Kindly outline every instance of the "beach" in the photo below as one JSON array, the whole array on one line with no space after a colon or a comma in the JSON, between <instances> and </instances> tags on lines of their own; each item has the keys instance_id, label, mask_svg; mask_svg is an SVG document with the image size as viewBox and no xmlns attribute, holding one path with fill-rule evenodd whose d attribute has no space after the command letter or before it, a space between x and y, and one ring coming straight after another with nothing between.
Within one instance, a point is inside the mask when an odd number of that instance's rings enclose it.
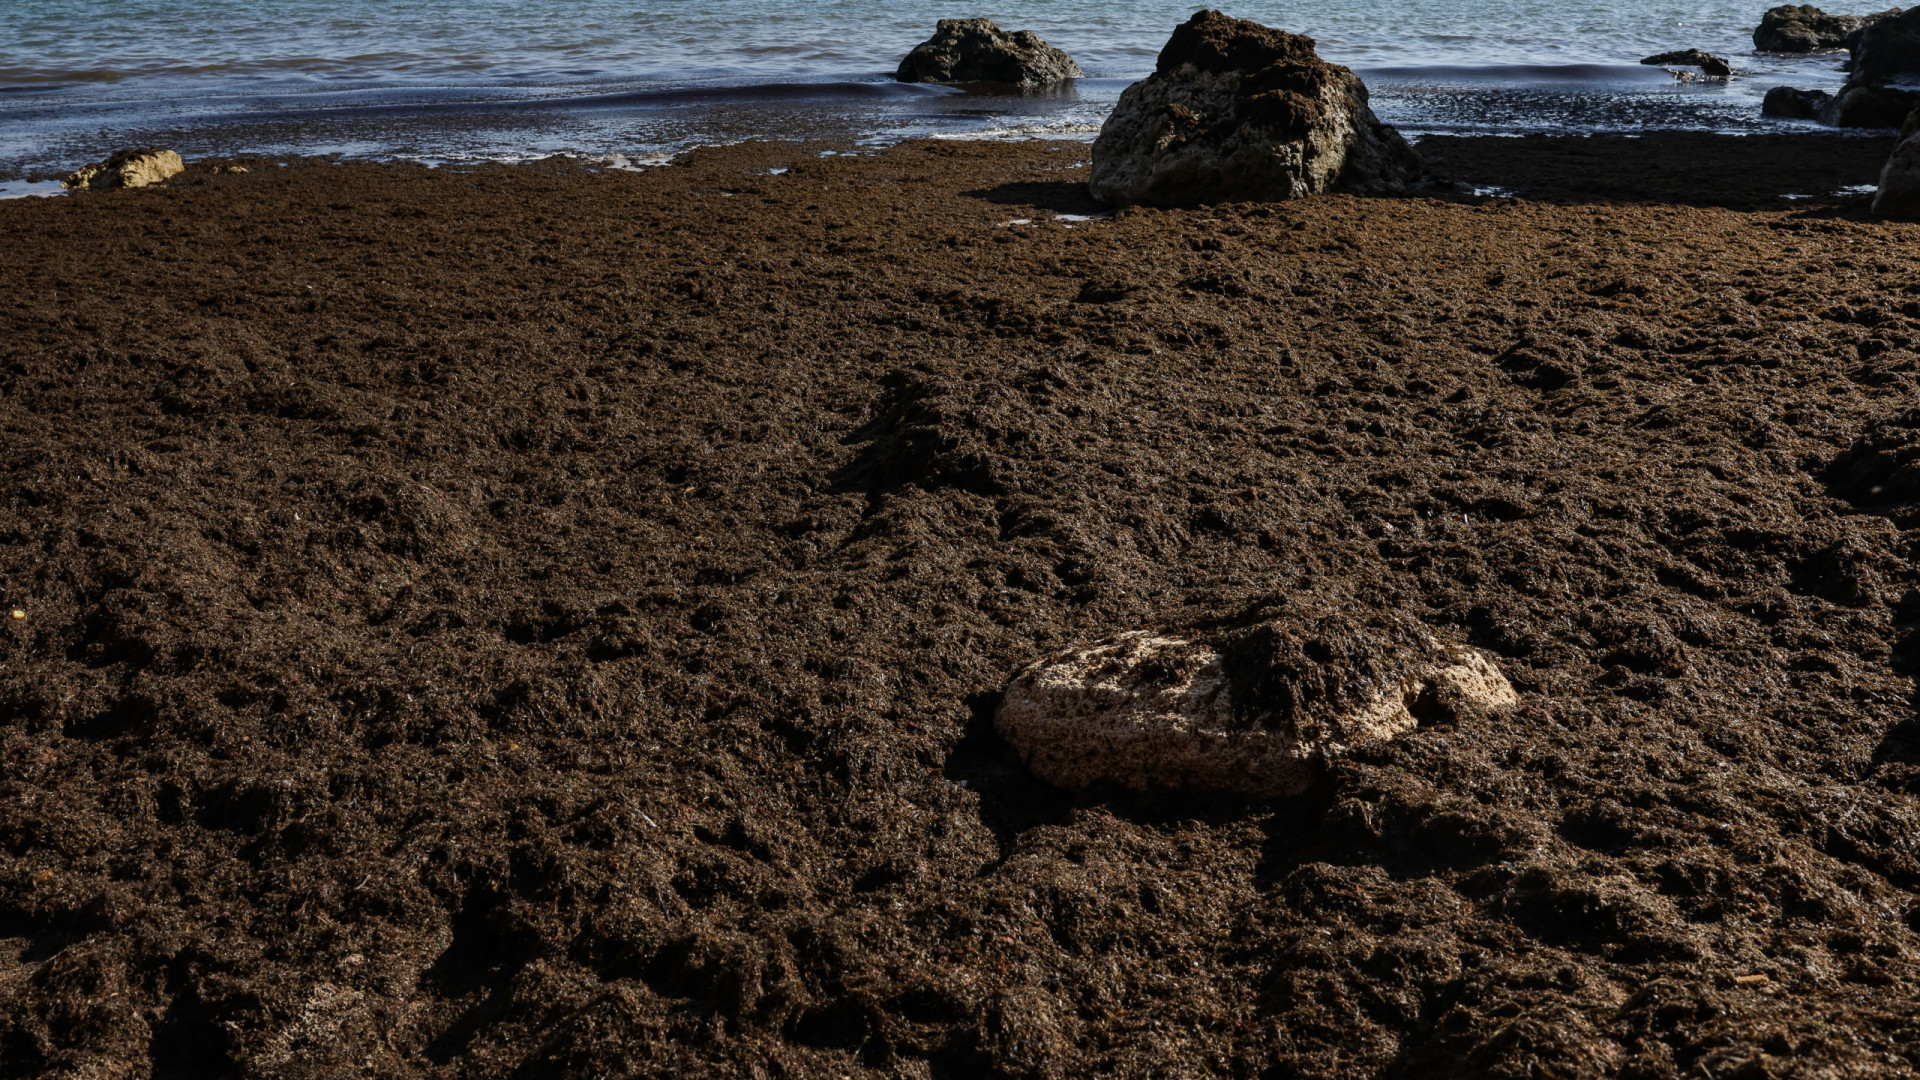
<instances>
[{"instance_id":1,"label":"beach","mask_svg":"<svg viewBox=\"0 0 1920 1080\"><path fill-rule=\"evenodd\" d=\"M1916 939L1915 507L1871 470L1917 437L1915 229L1865 211L1892 138L1665 133L1639 138L1431 138L1419 147L1444 191L1113 212L1088 198L1085 142L740 143L637 172L556 161L454 168L258 158L198 162L163 188L0 202L0 913L0 1074L121 1077L1899 1076L1920 1045ZM1194 634L1255 622L1307 596L1412 617L1495 658L1522 704L1434 723L1336 760L1306 795L1277 799L1049 788L992 726L1008 678L1059 649L1131 630Z\"/></svg>"}]
</instances>

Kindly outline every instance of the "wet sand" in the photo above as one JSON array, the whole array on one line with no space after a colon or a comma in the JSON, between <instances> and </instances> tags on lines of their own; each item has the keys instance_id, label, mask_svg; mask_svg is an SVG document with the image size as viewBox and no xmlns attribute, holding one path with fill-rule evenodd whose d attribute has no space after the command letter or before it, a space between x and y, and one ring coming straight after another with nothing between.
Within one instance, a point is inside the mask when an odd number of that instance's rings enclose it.
<instances>
[{"instance_id":1,"label":"wet sand","mask_svg":"<svg viewBox=\"0 0 1920 1080\"><path fill-rule=\"evenodd\" d=\"M855 158L766 143L710 151L653 172L256 163L242 176L195 168L167 189L0 203L0 607L0 749L0 1075L128 1076L1893 1076L1920 1056L1916 526L1917 226L1876 222L1838 189L1875 180L1885 139L1433 140L1436 173L1525 197L1350 198L1086 216L1084 145L915 143ZM1523 697L1519 709L1435 724L1335 764L1305 797L1267 802L1047 788L991 731L999 688L1046 651L1127 629L1210 630L1253 622L1306 594L1364 612L1392 608L1492 654Z\"/></svg>"}]
</instances>

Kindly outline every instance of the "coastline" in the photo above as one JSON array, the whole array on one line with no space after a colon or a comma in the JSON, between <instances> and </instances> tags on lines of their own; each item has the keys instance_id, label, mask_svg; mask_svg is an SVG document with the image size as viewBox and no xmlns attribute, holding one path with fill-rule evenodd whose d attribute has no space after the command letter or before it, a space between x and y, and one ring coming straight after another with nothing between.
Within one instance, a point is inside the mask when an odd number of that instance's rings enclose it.
<instances>
[{"instance_id":1,"label":"coastline","mask_svg":"<svg viewBox=\"0 0 1920 1080\"><path fill-rule=\"evenodd\" d=\"M453 168L304 162L216 176L199 166L163 188L0 202L0 605L24 615L1 623L0 908L17 931L0 966L0 1044L33 1071L282 1074L914 1076L1192 1072L1360 1077L1468 1063L1485 1074L1673 1074L1779 1061L1861 1075L1914 1066L1913 886L1912 521L1836 486L1833 462L1916 400L1913 225L1875 221L1842 189L1873 182L1887 147L1857 136L1435 140L1430 161L1450 181L1529 188L1525 197L1347 198L1107 214L1085 196L1084 143L734 144L639 173L559 162ZM1421 730L1339 764L1304 798L1249 804L1046 788L991 733L994 699L1010 673L1053 649L1123 630L1220 626L1332 588L1367 610L1407 611L1498 658L1525 707Z\"/></svg>"}]
</instances>

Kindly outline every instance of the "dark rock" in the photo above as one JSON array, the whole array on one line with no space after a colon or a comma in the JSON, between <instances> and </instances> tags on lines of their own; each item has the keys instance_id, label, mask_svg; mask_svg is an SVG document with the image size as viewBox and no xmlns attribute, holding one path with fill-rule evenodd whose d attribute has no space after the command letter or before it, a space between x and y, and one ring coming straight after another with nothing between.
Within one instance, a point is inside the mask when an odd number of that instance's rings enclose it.
<instances>
[{"instance_id":1,"label":"dark rock","mask_svg":"<svg viewBox=\"0 0 1920 1080\"><path fill-rule=\"evenodd\" d=\"M1639 62L1644 65L1661 66L1685 66L1698 67L1705 75L1717 77L1730 77L1731 69L1728 61L1698 49L1670 51L1645 58Z\"/></svg>"},{"instance_id":2,"label":"dark rock","mask_svg":"<svg viewBox=\"0 0 1920 1080\"><path fill-rule=\"evenodd\" d=\"M1177 204L1294 198L1335 189L1372 194L1403 192L1420 176L1420 158L1394 129L1379 122L1368 106L1365 86L1349 69L1320 60L1311 39L1204 10L1176 29L1161 53L1154 74L1125 90L1094 144L1090 189L1095 197L1112 204Z\"/></svg>"},{"instance_id":3,"label":"dark rock","mask_svg":"<svg viewBox=\"0 0 1920 1080\"><path fill-rule=\"evenodd\" d=\"M1877 216L1915 220L1920 219L1920 110L1915 110L1902 126L1902 137L1882 171L1872 209ZM1869 477L1870 469L1852 481L1856 487L1880 488L1867 493L1877 495L1883 494L1894 473L1888 472L1886 478L1863 484L1859 482ZM1920 468L1909 467L1898 484L1920 491L1920 484L1913 483L1913 478L1920 475ZM1883 448L1856 446L1852 452L1853 458L1861 460ZM1911 466L1915 454L1908 453L1904 465ZM1920 439L1909 439L1909 446L1920 446ZM1916 419L1909 427L1920 427L1920 417Z\"/></svg>"},{"instance_id":4,"label":"dark rock","mask_svg":"<svg viewBox=\"0 0 1920 1080\"><path fill-rule=\"evenodd\" d=\"M1855 128L1897 129L1920 101L1920 93L1891 87L1855 82L1844 87L1823 110L1820 119L1833 126Z\"/></svg>"},{"instance_id":5,"label":"dark rock","mask_svg":"<svg viewBox=\"0 0 1920 1080\"><path fill-rule=\"evenodd\" d=\"M1824 109L1832 99L1832 95L1820 90L1805 90L1782 86L1769 90L1763 99L1762 114L1767 117L1790 119L1819 119Z\"/></svg>"},{"instance_id":6,"label":"dark rock","mask_svg":"<svg viewBox=\"0 0 1920 1080\"><path fill-rule=\"evenodd\" d=\"M1920 105L1920 93L1889 87L1851 83L1832 96L1824 91L1777 87L1768 92L1763 102L1762 115L1775 118L1815 120L1830 126L1854 128L1898 128L1916 105Z\"/></svg>"},{"instance_id":7,"label":"dark rock","mask_svg":"<svg viewBox=\"0 0 1920 1080\"><path fill-rule=\"evenodd\" d=\"M1849 46L1852 54L1851 82L1876 83L1896 76L1920 74L1920 7L1901 13L1889 14L1862 28Z\"/></svg>"},{"instance_id":8,"label":"dark rock","mask_svg":"<svg viewBox=\"0 0 1920 1080\"><path fill-rule=\"evenodd\" d=\"M902 61L896 73L897 81L947 84L990 83L1035 87L1083 77L1083 72L1067 53L1052 47L1031 31L1006 32L986 18L939 20L934 36L914 48Z\"/></svg>"},{"instance_id":9,"label":"dark rock","mask_svg":"<svg viewBox=\"0 0 1920 1080\"><path fill-rule=\"evenodd\" d=\"M1830 15L1819 9L1808 5L1782 5L1767 11L1752 36L1756 50L1765 52L1804 53L1847 46L1849 36L1878 21L1901 13L1897 8L1876 14L1861 16Z\"/></svg>"}]
</instances>

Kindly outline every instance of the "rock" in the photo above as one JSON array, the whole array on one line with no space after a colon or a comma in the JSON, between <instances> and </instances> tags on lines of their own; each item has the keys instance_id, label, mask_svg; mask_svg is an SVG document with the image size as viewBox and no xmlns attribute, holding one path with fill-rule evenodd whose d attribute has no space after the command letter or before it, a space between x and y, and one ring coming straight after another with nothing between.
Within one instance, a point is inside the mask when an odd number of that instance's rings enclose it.
<instances>
[{"instance_id":1,"label":"rock","mask_svg":"<svg viewBox=\"0 0 1920 1080\"><path fill-rule=\"evenodd\" d=\"M1897 8L1877 14L1862 16L1830 15L1815 7L1804 5L1784 5L1767 10L1753 34L1755 49L1763 52L1804 53L1847 46L1849 36L1878 21L1901 13Z\"/></svg>"},{"instance_id":2,"label":"rock","mask_svg":"<svg viewBox=\"0 0 1920 1080\"><path fill-rule=\"evenodd\" d=\"M1780 87L1769 90L1763 101L1762 111L1764 116L1789 119L1812 119L1831 126L1858 128L1897 128L1920 100L1920 93L1889 87L1850 83L1834 96L1822 91Z\"/></svg>"},{"instance_id":3,"label":"rock","mask_svg":"<svg viewBox=\"0 0 1920 1080\"><path fill-rule=\"evenodd\" d=\"M1074 791L1105 782L1140 790L1171 789L1262 796L1296 795L1311 785L1329 759L1365 743L1392 738L1416 727L1420 714L1498 709L1517 704L1517 695L1489 658L1471 649L1440 644L1410 620L1383 617L1363 625L1334 612L1276 620L1216 643L1138 631L1061 653L1021 671L1006 688L995 726L1039 777Z\"/></svg>"},{"instance_id":4,"label":"rock","mask_svg":"<svg viewBox=\"0 0 1920 1080\"><path fill-rule=\"evenodd\" d=\"M1126 89L1093 145L1090 190L1097 199L1114 204L1185 204L1240 200L1288 199L1331 190L1373 194L1402 192L1418 178L1422 163L1398 132L1379 122L1369 108L1365 86L1349 69L1319 59L1312 40L1207 10L1177 28L1160 54L1154 74Z\"/></svg>"},{"instance_id":5,"label":"rock","mask_svg":"<svg viewBox=\"0 0 1920 1080\"><path fill-rule=\"evenodd\" d=\"M1920 101L1920 93L1874 84L1848 83L1822 110L1820 119L1833 126L1855 128L1897 129Z\"/></svg>"},{"instance_id":6,"label":"rock","mask_svg":"<svg viewBox=\"0 0 1920 1080\"><path fill-rule=\"evenodd\" d=\"M1898 143L1883 169L1872 206L1873 214L1883 217L1913 220L1920 219L1920 139L1910 134Z\"/></svg>"},{"instance_id":7,"label":"rock","mask_svg":"<svg viewBox=\"0 0 1920 1080\"><path fill-rule=\"evenodd\" d=\"M184 171L186 165L175 151L156 148L122 150L105 161L85 166L64 178L61 185L68 190L99 190L117 188L137 188L160 183Z\"/></svg>"},{"instance_id":8,"label":"rock","mask_svg":"<svg viewBox=\"0 0 1920 1080\"><path fill-rule=\"evenodd\" d=\"M1084 77L1084 73L1067 53L1052 47L1031 31L1005 32L987 18L940 20L933 36L913 49L901 62L895 76L898 81L946 84L991 83L1036 87Z\"/></svg>"},{"instance_id":9,"label":"rock","mask_svg":"<svg viewBox=\"0 0 1920 1080\"><path fill-rule=\"evenodd\" d=\"M1644 65L1663 66L1667 65L1698 67L1706 75L1716 77L1731 77L1731 69L1728 61L1698 49L1687 49L1667 52L1648 57L1639 62Z\"/></svg>"},{"instance_id":10,"label":"rock","mask_svg":"<svg viewBox=\"0 0 1920 1080\"><path fill-rule=\"evenodd\" d=\"M1920 7L1903 12L1892 12L1863 27L1851 41L1851 82L1876 84L1893 77L1920 73Z\"/></svg>"},{"instance_id":11,"label":"rock","mask_svg":"<svg viewBox=\"0 0 1920 1080\"><path fill-rule=\"evenodd\" d=\"M1818 90L1804 90L1783 86L1770 89L1763 99L1762 114L1767 117L1790 119L1819 119L1822 112L1833 98L1827 92Z\"/></svg>"}]
</instances>

